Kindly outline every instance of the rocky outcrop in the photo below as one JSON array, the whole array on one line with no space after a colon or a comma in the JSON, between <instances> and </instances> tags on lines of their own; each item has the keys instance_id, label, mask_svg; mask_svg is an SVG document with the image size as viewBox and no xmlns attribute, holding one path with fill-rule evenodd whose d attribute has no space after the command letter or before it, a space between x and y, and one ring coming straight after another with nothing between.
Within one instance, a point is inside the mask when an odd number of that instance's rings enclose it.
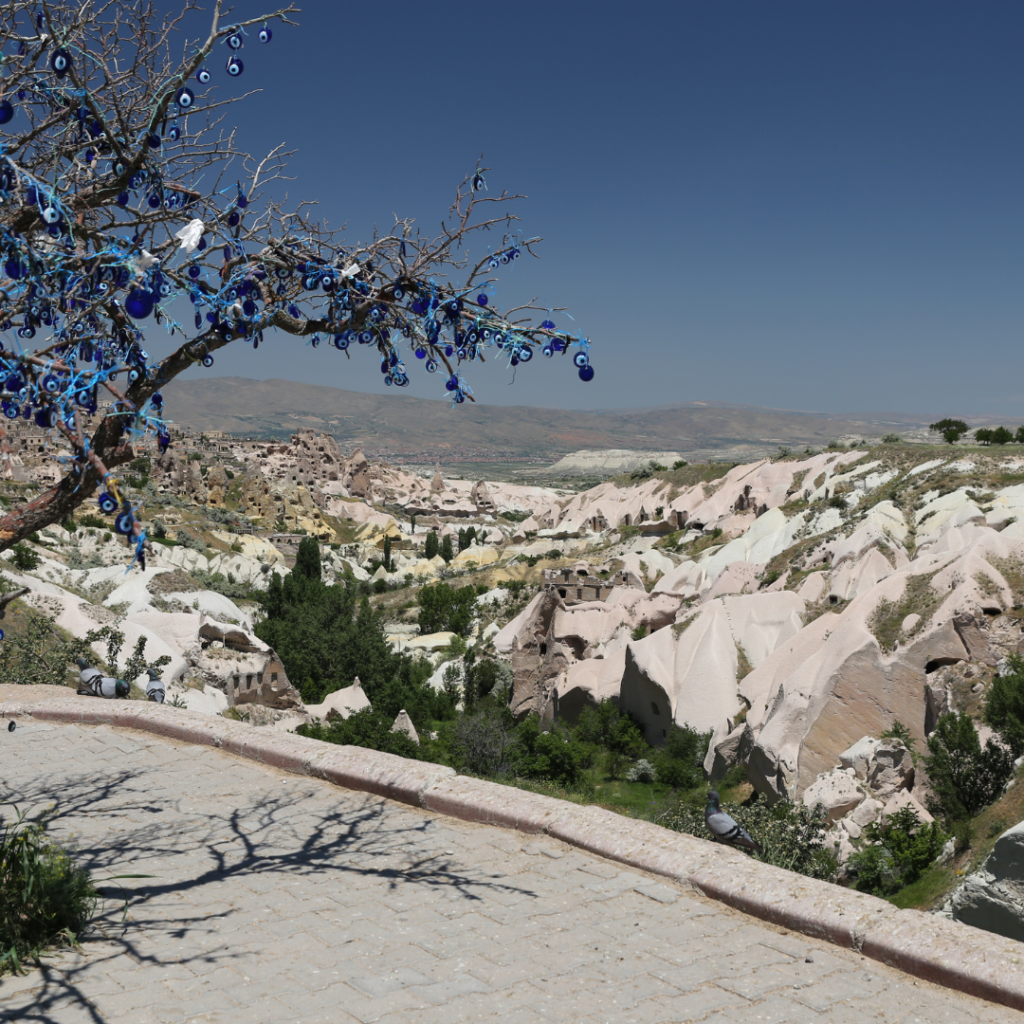
<instances>
[{"instance_id":1,"label":"rocky outcrop","mask_svg":"<svg viewBox=\"0 0 1024 1024\"><path fill-rule=\"evenodd\" d=\"M1024 941L1024 821L1006 831L998 838L992 852L979 870L965 879L952 894L942 911L943 915L984 930L996 933L1020 941Z\"/></svg>"}]
</instances>

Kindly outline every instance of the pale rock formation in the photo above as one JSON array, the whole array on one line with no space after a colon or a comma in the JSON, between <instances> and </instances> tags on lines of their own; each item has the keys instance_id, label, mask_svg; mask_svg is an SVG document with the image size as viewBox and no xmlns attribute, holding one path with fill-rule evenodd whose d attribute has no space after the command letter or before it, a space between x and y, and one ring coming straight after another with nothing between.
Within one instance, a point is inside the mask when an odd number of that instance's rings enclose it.
<instances>
[{"instance_id":1,"label":"pale rock formation","mask_svg":"<svg viewBox=\"0 0 1024 1024\"><path fill-rule=\"evenodd\" d=\"M864 800L865 794L850 769L834 769L820 775L805 791L802 798L805 806L813 808L820 804L826 813L830 824L835 822L854 809Z\"/></svg>"},{"instance_id":2,"label":"pale rock formation","mask_svg":"<svg viewBox=\"0 0 1024 1024\"><path fill-rule=\"evenodd\" d=\"M1024 821L1009 829L1001 835L980 870L969 876L954 890L942 911L943 915L966 924L1020 941L1024 941Z\"/></svg>"},{"instance_id":3,"label":"pale rock formation","mask_svg":"<svg viewBox=\"0 0 1024 1024\"><path fill-rule=\"evenodd\" d=\"M352 686L341 688L327 695L321 704L306 705L305 710L314 719L322 721L330 721L335 718L347 719L353 713L372 706L362 687L360 680L356 677Z\"/></svg>"},{"instance_id":4,"label":"pale rock formation","mask_svg":"<svg viewBox=\"0 0 1024 1024\"><path fill-rule=\"evenodd\" d=\"M390 731L395 732L403 733L409 737L414 743L419 744L419 736L410 717L405 709L401 709L396 717Z\"/></svg>"}]
</instances>

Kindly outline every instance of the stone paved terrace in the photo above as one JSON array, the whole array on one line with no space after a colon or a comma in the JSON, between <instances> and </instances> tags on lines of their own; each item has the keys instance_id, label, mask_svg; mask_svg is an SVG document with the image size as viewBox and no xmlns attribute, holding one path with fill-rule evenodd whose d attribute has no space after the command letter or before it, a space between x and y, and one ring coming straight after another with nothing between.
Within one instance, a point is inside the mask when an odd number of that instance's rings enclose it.
<instances>
[{"instance_id":1,"label":"stone paved terrace","mask_svg":"<svg viewBox=\"0 0 1024 1024\"><path fill-rule=\"evenodd\" d=\"M5 800L34 810L54 803L53 833L70 842L96 879L129 872L153 877L122 882L132 895L126 921L114 898L103 906L98 928L79 953L66 953L26 976L0 980L0 1019L65 1024L196 1022L227 1024L501 1021L505 1024L683 1021L842 1024L964 1024L1024 1021L1024 1014L920 981L846 950L762 923L693 893L542 837L465 823L242 760L221 751L105 727L58 726L29 720L0 740Z\"/></svg>"}]
</instances>

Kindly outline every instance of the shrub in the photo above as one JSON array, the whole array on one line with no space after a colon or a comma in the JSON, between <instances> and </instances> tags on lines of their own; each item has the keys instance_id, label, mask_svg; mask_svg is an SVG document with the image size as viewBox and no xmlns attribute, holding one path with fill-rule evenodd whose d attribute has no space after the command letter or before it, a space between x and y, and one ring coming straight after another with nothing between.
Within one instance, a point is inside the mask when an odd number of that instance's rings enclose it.
<instances>
[{"instance_id":1,"label":"shrub","mask_svg":"<svg viewBox=\"0 0 1024 1024\"><path fill-rule=\"evenodd\" d=\"M577 784L590 762L590 752L557 723L547 732L542 731L537 716L532 716L519 725L516 731L516 767L518 774L528 778L540 779L566 786Z\"/></svg>"},{"instance_id":2,"label":"shrub","mask_svg":"<svg viewBox=\"0 0 1024 1024\"><path fill-rule=\"evenodd\" d=\"M916 881L941 851L946 836L936 821L928 825L923 824L912 807L904 807L890 815L886 820L868 825L864 832L870 845L849 857L848 870L855 880L855 889L880 896L887 896Z\"/></svg>"},{"instance_id":3,"label":"shrub","mask_svg":"<svg viewBox=\"0 0 1024 1024\"><path fill-rule=\"evenodd\" d=\"M833 853L825 847L825 838L828 827L827 815L820 806L811 810L800 804L796 805L781 801L770 807L761 799L746 805L723 804L722 809L740 823L764 848L764 854L750 853L761 861L818 879L834 881L837 873L837 864ZM712 839L705 825L703 806L682 803L674 814L661 821L667 827L706 839Z\"/></svg>"},{"instance_id":4,"label":"shrub","mask_svg":"<svg viewBox=\"0 0 1024 1024\"><path fill-rule=\"evenodd\" d=\"M515 722L509 709L490 703L471 714L465 714L456 720L451 744L453 766L460 771L483 776L507 776L513 773L516 760Z\"/></svg>"},{"instance_id":5,"label":"shrub","mask_svg":"<svg viewBox=\"0 0 1024 1024\"><path fill-rule=\"evenodd\" d=\"M646 637L648 633L648 628L645 624L640 624L631 631L631 639L634 641L639 641Z\"/></svg>"},{"instance_id":6,"label":"shrub","mask_svg":"<svg viewBox=\"0 0 1024 1024\"><path fill-rule=\"evenodd\" d=\"M968 715L953 713L942 716L928 741L930 754L923 760L935 795L929 798L929 809L950 821L973 816L999 796L1013 769L1013 759L1010 751L990 739L982 750L974 722Z\"/></svg>"},{"instance_id":7,"label":"shrub","mask_svg":"<svg viewBox=\"0 0 1024 1024\"><path fill-rule=\"evenodd\" d=\"M704 781L703 764L712 735L711 731L700 733L687 725L681 726L673 724L669 729L663 744L651 756L660 781L676 789L691 789Z\"/></svg>"},{"instance_id":8,"label":"shrub","mask_svg":"<svg viewBox=\"0 0 1024 1024\"><path fill-rule=\"evenodd\" d=\"M39 566L41 560L38 554L22 541L12 548L9 558L13 567L22 572L34 570Z\"/></svg>"},{"instance_id":9,"label":"shrub","mask_svg":"<svg viewBox=\"0 0 1024 1024\"><path fill-rule=\"evenodd\" d=\"M20 970L23 960L38 957L45 948L61 944L74 944L95 910L97 895L87 873L75 864L61 847L48 838L40 821L27 822L19 813L14 823L0 822L0 969Z\"/></svg>"},{"instance_id":10,"label":"shrub","mask_svg":"<svg viewBox=\"0 0 1024 1024\"><path fill-rule=\"evenodd\" d=\"M77 532L78 526L73 516L69 513L61 519L60 524L63 529L69 533L73 533Z\"/></svg>"},{"instance_id":11,"label":"shrub","mask_svg":"<svg viewBox=\"0 0 1024 1024\"><path fill-rule=\"evenodd\" d=\"M986 722L995 730L1009 747L1014 757L1020 757L1024 752L1024 658L1012 654L1009 658L1008 672L995 677L986 696L984 713Z\"/></svg>"},{"instance_id":12,"label":"shrub","mask_svg":"<svg viewBox=\"0 0 1024 1024\"><path fill-rule=\"evenodd\" d=\"M386 752L413 759L419 759L419 746L403 732L391 732L394 716L389 717L374 708L365 708L350 715L348 719L337 718L325 725L313 723L299 727L297 731L302 735L312 738L342 745L353 745Z\"/></svg>"},{"instance_id":13,"label":"shrub","mask_svg":"<svg viewBox=\"0 0 1024 1024\"><path fill-rule=\"evenodd\" d=\"M641 758L626 772L626 781L630 782L651 783L655 782L657 777L657 772L653 765L646 758Z\"/></svg>"},{"instance_id":14,"label":"shrub","mask_svg":"<svg viewBox=\"0 0 1024 1024\"><path fill-rule=\"evenodd\" d=\"M79 514L78 525L84 527L107 530L109 524L107 521L92 513Z\"/></svg>"},{"instance_id":15,"label":"shrub","mask_svg":"<svg viewBox=\"0 0 1024 1024\"><path fill-rule=\"evenodd\" d=\"M584 707L576 723L575 732L578 739L596 747L603 747L615 754L619 754L631 759L640 758L649 748L643 736L643 729L627 712L620 710L611 700L605 700L596 705Z\"/></svg>"},{"instance_id":16,"label":"shrub","mask_svg":"<svg viewBox=\"0 0 1024 1024\"><path fill-rule=\"evenodd\" d=\"M683 468L688 465L687 461L683 460L677 460L673 463L672 470L678 470Z\"/></svg>"},{"instance_id":17,"label":"shrub","mask_svg":"<svg viewBox=\"0 0 1024 1024\"><path fill-rule=\"evenodd\" d=\"M901 436L895 433L887 433L881 436L880 442L883 444L898 444L903 442Z\"/></svg>"},{"instance_id":18,"label":"shrub","mask_svg":"<svg viewBox=\"0 0 1024 1024\"><path fill-rule=\"evenodd\" d=\"M424 635L444 631L451 631L463 636L467 634L471 626L475 603L476 593L475 588L471 586L454 589L444 582L431 586L422 587L418 596L420 611L418 619L420 633Z\"/></svg>"}]
</instances>

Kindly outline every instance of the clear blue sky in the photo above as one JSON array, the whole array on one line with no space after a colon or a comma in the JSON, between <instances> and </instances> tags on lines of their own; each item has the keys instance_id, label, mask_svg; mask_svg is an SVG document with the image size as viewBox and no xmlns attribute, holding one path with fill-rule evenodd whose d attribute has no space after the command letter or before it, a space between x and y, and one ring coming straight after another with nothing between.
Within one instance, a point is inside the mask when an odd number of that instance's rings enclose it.
<instances>
[{"instance_id":1,"label":"clear blue sky","mask_svg":"<svg viewBox=\"0 0 1024 1024\"><path fill-rule=\"evenodd\" d=\"M367 3L301 0L300 28L278 27L268 47L250 36L243 52L247 71L234 85L265 90L234 109L243 144L255 153L283 141L294 148L292 197L319 200L322 216L360 236L398 212L435 228L458 182L482 152L492 167L489 186L528 194L520 209L524 231L545 236L541 259L506 270L496 296L503 304L538 295L546 305L566 305L592 343L596 380L583 385L567 361L534 360L509 388L510 373L491 363L469 374L479 401L584 408L637 407L702 399L833 412L877 410L1023 415L1024 151L1024 4L1017 2L681 0L622 3L515 0ZM218 355L214 373L292 379L383 393L375 358L351 358L278 336L255 353L239 344ZM412 395L443 397L439 378L413 373ZM238 13L256 14L258 3L245 2Z\"/></svg>"}]
</instances>

